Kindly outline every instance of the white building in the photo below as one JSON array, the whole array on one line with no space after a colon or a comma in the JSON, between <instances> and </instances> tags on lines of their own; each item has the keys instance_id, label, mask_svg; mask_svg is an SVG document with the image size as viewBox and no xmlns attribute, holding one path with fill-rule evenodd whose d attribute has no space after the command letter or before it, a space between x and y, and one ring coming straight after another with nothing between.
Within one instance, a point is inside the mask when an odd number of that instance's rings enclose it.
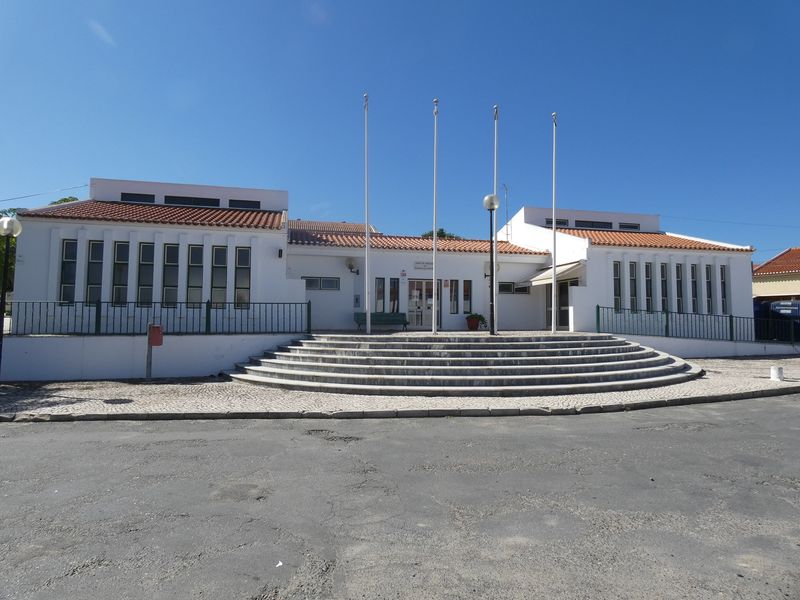
<instances>
[{"instance_id":1,"label":"white building","mask_svg":"<svg viewBox=\"0 0 800 600\"><path fill-rule=\"evenodd\" d=\"M90 199L20 213L24 233L18 240L14 300L11 346L17 344L20 353L15 360L8 346L4 358L3 378L34 378L25 363L36 356L74 354L83 362L54 371L51 378L127 376L138 376L141 336L148 321L163 324L166 334L193 334L180 342L188 356L167 363L160 375L206 374L225 369L266 347L264 340L250 333L270 333L284 340L311 330L356 329L354 313L364 311L364 224L288 220L288 192L282 191L101 179L91 179ZM619 315L633 310L657 332L663 326L664 314L752 317L751 299L750 248L660 232L658 216L559 209L557 225L558 328L576 331L595 331L600 307ZM498 328L508 330L549 329L552 235L549 209L525 207L498 231ZM405 313L410 329L430 329L433 311L432 242L429 238L385 234L371 229L370 275L371 311ZM440 330L466 330L466 313L489 313L489 241L439 239L436 265ZM105 357L120 353L136 364L128 369L90 364L100 352ZM117 334L128 342L110 340L105 336L71 334ZM25 334L67 334L57 339ZM199 358L210 347L214 362Z\"/></svg>"}]
</instances>

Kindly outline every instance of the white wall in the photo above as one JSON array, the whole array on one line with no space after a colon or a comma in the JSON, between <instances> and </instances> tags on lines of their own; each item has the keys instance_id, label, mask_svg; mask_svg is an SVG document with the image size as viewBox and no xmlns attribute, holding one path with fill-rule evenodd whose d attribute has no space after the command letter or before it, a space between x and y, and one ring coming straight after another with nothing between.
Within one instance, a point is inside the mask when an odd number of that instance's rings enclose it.
<instances>
[{"instance_id":1,"label":"white wall","mask_svg":"<svg viewBox=\"0 0 800 600\"><path fill-rule=\"evenodd\" d=\"M655 232L659 230L659 216L650 214L603 211L583 210L563 208L557 208L556 219L567 219L569 228L575 227L575 220L582 220L612 222L614 230L620 230L619 223L636 223L640 225L639 231ZM543 207L525 206L520 212L524 211L525 222L543 227L546 227L546 219L552 218L552 207Z\"/></svg>"},{"instance_id":2,"label":"white wall","mask_svg":"<svg viewBox=\"0 0 800 600\"><path fill-rule=\"evenodd\" d=\"M24 336L6 338L4 342L1 379L7 381L26 380L76 380L144 378L146 362L146 336ZM295 335L211 335L164 336L164 346L153 348L153 377L179 377L215 375L224 370L232 369L237 362L249 362L249 357L256 356L299 337Z\"/></svg>"},{"instance_id":3,"label":"white wall","mask_svg":"<svg viewBox=\"0 0 800 600\"><path fill-rule=\"evenodd\" d=\"M300 281L286 281L286 231L164 226L128 223L120 224L29 218L19 215L25 231L17 240L17 267L15 271L15 301L58 301L61 258L61 239L78 239L76 286L75 300L84 300L88 240L104 240L104 271L101 301L110 301L114 241L128 241L130 250L128 288L128 301L135 302L139 242L155 243L154 276L154 301L160 301L163 258L163 244L179 244L181 260L179 271L178 302L186 300L187 245L204 245L204 272L203 299L210 299L211 246L228 246L228 270L227 301L233 303L235 247L242 246L251 247L251 302L305 302L305 291Z\"/></svg>"},{"instance_id":4,"label":"white wall","mask_svg":"<svg viewBox=\"0 0 800 600\"><path fill-rule=\"evenodd\" d=\"M659 350L685 359L736 356L759 356L800 354L800 345L770 343L717 341L693 339L624 335L623 337L633 342ZM769 374L766 366L764 376Z\"/></svg>"},{"instance_id":5,"label":"white wall","mask_svg":"<svg viewBox=\"0 0 800 600\"><path fill-rule=\"evenodd\" d=\"M340 291L308 291L306 296L312 303L312 329L356 329L353 312L365 310L364 278L365 274L363 248L318 248L291 245L288 272L290 277L315 276L340 277ZM442 300L441 330L463 330L467 329L463 301L463 280L472 280L472 311L489 316L489 286L484 274L488 272L488 257L482 254L439 252L437 256L437 280L459 280L459 292L458 313L450 314L449 287L442 287ZM408 281L412 279L432 279L432 269L424 267L432 261L431 253L381 250L373 248L370 253L371 305L374 312L375 303L374 282L376 277L385 278L387 312L388 308L390 278L400 278L399 301L399 312L408 313ZM498 281L522 281L529 278L543 266L548 257L539 255L498 255ZM536 323L533 295L518 295L508 301L501 300L502 295L498 294L498 314L509 315L514 312L513 321L498 319L502 328L530 328ZM346 267L347 260L351 258L360 274L352 275ZM360 296L361 308L353 308L353 297L356 293ZM506 312L505 305L511 307Z\"/></svg>"},{"instance_id":6,"label":"white wall","mask_svg":"<svg viewBox=\"0 0 800 600\"><path fill-rule=\"evenodd\" d=\"M132 193L151 194L155 195L155 203L163 204L165 195L212 198L220 198L220 207L228 207L229 199L260 201L262 210L273 210L280 211L288 209L288 192L281 190L274 190L189 184L183 184L96 178L91 178L90 183L90 199L109 201L119 201L123 192Z\"/></svg>"}]
</instances>

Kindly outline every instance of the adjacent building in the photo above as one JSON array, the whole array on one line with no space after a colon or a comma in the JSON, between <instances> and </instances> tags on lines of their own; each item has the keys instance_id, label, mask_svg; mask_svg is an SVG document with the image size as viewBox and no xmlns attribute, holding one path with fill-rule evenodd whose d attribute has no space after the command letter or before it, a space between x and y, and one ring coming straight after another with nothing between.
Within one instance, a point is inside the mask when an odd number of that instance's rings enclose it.
<instances>
[{"instance_id":1,"label":"adjacent building","mask_svg":"<svg viewBox=\"0 0 800 600\"><path fill-rule=\"evenodd\" d=\"M752 293L754 300L761 301L794 300L800 300L800 247L789 248L753 269L752 280Z\"/></svg>"}]
</instances>

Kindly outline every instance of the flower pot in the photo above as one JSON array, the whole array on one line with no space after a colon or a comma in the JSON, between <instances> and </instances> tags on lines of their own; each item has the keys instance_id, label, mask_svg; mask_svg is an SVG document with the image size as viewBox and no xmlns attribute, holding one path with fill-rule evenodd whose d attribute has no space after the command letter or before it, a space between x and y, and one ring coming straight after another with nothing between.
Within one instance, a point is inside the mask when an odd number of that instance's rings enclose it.
<instances>
[{"instance_id":1,"label":"flower pot","mask_svg":"<svg viewBox=\"0 0 800 600\"><path fill-rule=\"evenodd\" d=\"M467 325L469 330L473 331L478 330L478 329L480 325L480 319L476 317L468 317L466 318L467 322Z\"/></svg>"}]
</instances>

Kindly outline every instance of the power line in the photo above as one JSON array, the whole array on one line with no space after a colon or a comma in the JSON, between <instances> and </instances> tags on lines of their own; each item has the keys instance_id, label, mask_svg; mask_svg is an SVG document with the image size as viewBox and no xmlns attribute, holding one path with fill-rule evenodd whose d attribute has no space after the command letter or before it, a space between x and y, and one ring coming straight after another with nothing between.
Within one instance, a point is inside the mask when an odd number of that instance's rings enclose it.
<instances>
[{"instance_id":1,"label":"power line","mask_svg":"<svg viewBox=\"0 0 800 600\"><path fill-rule=\"evenodd\" d=\"M46 192L38 193L3 199L0 200L0 202L6 202L30 198L55 193L72 190L88 187L88 184L84 184L84 185L69 187Z\"/></svg>"}]
</instances>

